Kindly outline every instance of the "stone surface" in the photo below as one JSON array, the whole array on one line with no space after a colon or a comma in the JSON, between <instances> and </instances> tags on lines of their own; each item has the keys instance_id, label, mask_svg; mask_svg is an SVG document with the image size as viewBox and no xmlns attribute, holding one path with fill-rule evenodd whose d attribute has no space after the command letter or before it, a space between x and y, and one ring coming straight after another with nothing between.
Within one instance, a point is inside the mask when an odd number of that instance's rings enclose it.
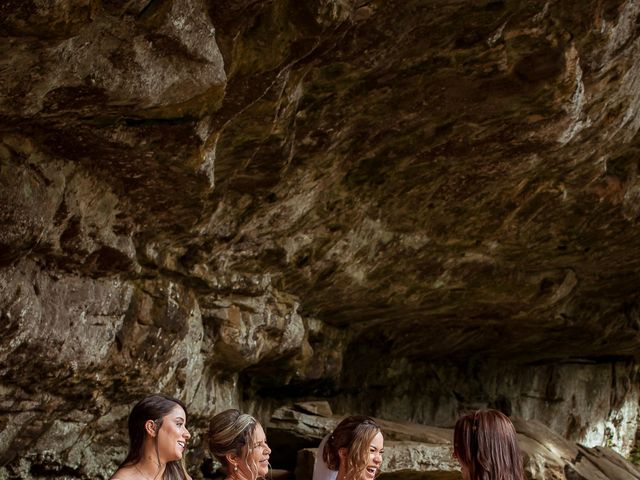
<instances>
[{"instance_id":1,"label":"stone surface","mask_svg":"<svg viewBox=\"0 0 640 480\"><path fill-rule=\"evenodd\" d=\"M570 479L576 478L587 480L623 479L630 480L640 478L640 469L615 452L607 448L598 447L593 449L573 444L556 434L544 425L537 421L526 422L521 419L514 418L514 424L519 435L519 443L524 456L524 466L527 477L533 480Z\"/></svg>"},{"instance_id":2,"label":"stone surface","mask_svg":"<svg viewBox=\"0 0 640 480\"><path fill-rule=\"evenodd\" d=\"M626 456L633 449L638 425L640 310L636 281L640 259L638 162L640 118L640 6L633 0L590 1L246 0L6 0L0 6L0 331L0 478L106 478L124 454L126 412L141 395L160 389L188 401L194 437L189 457L196 478L209 471L201 436L210 414L237 405L267 421L281 405L325 400L337 415L355 412L450 429L460 411L489 405L547 425L560 437L583 444L585 459L602 455L597 447L611 447ZM319 435L326 427L319 415L309 429Z\"/></svg>"},{"instance_id":3,"label":"stone surface","mask_svg":"<svg viewBox=\"0 0 640 480\"><path fill-rule=\"evenodd\" d=\"M294 408L304 413L308 413L316 415L323 417L330 417L333 415L330 404L326 401L310 401L306 402L299 402L294 404Z\"/></svg>"},{"instance_id":4,"label":"stone surface","mask_svg":"<svg viewBox=\"0 0 640 480\"><path fill-rule=\"evenodd\" d=\"M486 359L469 361L465 366L449 361L423 363L412 361L389 361L392 353L385 350L386 346L370 339L360 351L352 345L345 360L346 365L368 364L367 374L357 370L342 376L343 393L338 394L332 401L336 412L363 411L392 420L406 420L443 427L452 427L458 412L489 406L526 419L535 419L541 421L566 438L591 446L610 446L625 454L634 446L637 427L639 392L635 363L608 359L574 360L521 365L505 360ZM359 390L361 384L375 385L375 395ZM373 358L365 351L372 347L379 353Z\"/></svg>"}]
</instances>

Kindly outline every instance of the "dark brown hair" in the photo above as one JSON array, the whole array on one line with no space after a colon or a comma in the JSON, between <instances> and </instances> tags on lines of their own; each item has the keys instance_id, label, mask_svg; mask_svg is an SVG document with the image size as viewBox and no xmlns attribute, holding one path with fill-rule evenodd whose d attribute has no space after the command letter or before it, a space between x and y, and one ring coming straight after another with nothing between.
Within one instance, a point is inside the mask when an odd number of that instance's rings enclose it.
<instances>
[{"instance_id":1,"label":"dark brown hair","mask_svg":"<svg viewBox=\"0 0 640 480\"><path fill-rule=\"evenodd\" d=\"M480 410L463 415L457 420L454 431L454 454L463 468L467 470L469 475L468 480L525 480L521 456L518 446L515 428L507 416L496 410Z\"/></svg>"},{"instance_id":2,"label":"dark brown hair","mask_svg":"<svg viewBox=\"0 0 640 480\"><path fill-rule=\"evenodd\" d=\"M356 478L363 469L367 467L370 444L377 433L381 433L381 430L377 423L371 418L366 416L349 416L342 420L336 427L328 439L322 452L323 458L329 469L339 471L340 461L339 450L344 447L348 450L346 470L347 479Z\"/></svg>"},{"instance_id":3,"label":"dark brown hair","mask_svg":"<svg viewBox=\"0 0 640 480\"><path fill-rule=\"evenodd\" d=\"M170 413L176 406L180 406L187 415L187 409L183 402L175 398L160 394L155 394L146 397L139 401L133 408L128 418L129 446L129 452L120 467L137 464L142 457L144 441L147 434L145 427L145 423L149 420L154 422L157 430L159 430L163 421L163 417ZM172 461L167 463L165 469L164 478L174 480L183 480L188 478L183 460Z\"/></svg>"}]
</instances>

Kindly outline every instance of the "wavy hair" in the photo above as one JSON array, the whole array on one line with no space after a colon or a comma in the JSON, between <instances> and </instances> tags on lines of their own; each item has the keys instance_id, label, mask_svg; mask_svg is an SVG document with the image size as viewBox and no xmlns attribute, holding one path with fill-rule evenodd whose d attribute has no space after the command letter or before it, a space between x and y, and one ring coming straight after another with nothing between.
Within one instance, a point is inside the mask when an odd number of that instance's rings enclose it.
<instances>
[{"instance_id":1,"label":"wavy hair","mask_svg":"<svg viewBox=\"0 0 640 480\"><path fill-rule=\"evenodd\" d=\"M458 460L463 468L467 470L469 474L468 480L525 480L522 459L518 446L516 432L513 424L507 416L496 410L478 410L464 415L457 420L454 431L454 455Z\"/></svg>"},{"instance_id":2,"label":"wavy hair","mask_svg":"<svg viewBox=\"0 0 640 480\"><path fill-rule=\"evenodd\" d=\"M231 473L230 465L226 457L227 454L233 454L243 459L250 471L252 478L257 478L257 465L250 465L248 460L255 431L258 424L257 420L251 415L245 414L236 409L228 409L214 416L211 420L208 435L208 444L210 452L222 463L229 473Z\"/></svg>"},{"instance_id":3,"label":"wavy hair","mask_svg":"<svg viewBox=\"0 0 640 480\"><path fill-rule=\"evenodd\" d=\"M369 460L369 449L374 437L381 432L379 425L370 417L357 415L347 417L340 422L329 437L324 447L322 454L323 458L329 469L339 471L340 463L339 449L346 448L348 452L346 459L346 478L350 480L358 477L365 470Z\"/></svg>"}]
</instances>

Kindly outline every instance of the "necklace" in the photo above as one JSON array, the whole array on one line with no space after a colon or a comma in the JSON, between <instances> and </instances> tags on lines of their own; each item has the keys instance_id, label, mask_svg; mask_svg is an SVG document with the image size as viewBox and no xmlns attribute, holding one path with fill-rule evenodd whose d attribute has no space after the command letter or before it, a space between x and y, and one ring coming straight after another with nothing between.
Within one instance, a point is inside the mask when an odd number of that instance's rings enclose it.
<instances>
[{"instance_id":1,"label":"necklace","mask_svg":"<svg viewBox=\"0 0 640 480\"><path fill-rule=\"evenodd\" d=\"M150 477L139 469L136 463L134 466L134 468L147 480L155 480L155 477L153 478Z\"/></svg>"}]
</instances>

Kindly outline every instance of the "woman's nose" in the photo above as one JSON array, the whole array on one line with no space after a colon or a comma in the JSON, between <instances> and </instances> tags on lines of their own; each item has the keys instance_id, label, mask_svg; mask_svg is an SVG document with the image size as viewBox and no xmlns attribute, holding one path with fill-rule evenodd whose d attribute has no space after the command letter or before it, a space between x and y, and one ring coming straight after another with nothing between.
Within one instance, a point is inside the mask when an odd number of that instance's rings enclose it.
<instances>
[{"instance_id":1,"label":"woman's nose","mask_svg":"<svg viewBox=\"0 0 640 480\"><path fill-rule=\"evenodd\" d=\"M183 434L183 437L187 439L189 439L191 436L190 432L185 427L185 430Z\"/></svg>"},{"instance_id":2,"label":"woman's nose","mask_svg":"<svg viewBox=\"0 0 640 480\"><path fill-rule=\"evenodd\" d=\"M269 455L271 452L271 450L267 443L265 441L264 447L265 445L265 449Z\"/></svg>"}]
</instances>

